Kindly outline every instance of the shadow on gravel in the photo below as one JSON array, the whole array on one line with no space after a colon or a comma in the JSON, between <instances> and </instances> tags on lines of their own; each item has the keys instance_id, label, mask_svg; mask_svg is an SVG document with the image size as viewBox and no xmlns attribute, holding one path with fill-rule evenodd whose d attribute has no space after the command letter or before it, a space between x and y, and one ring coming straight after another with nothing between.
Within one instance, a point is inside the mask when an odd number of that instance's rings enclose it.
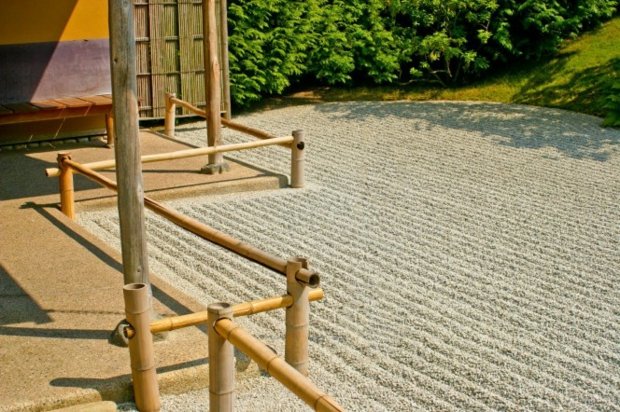
<instances>
[{"instance_id":1,"label":"shadow on gravel","mask_svg":"<svg viewBox=\"0 0 620 412\"><path fill-rule=\"evenodd\" d=\"M315 105L315 109L330 116L335 120L343 119L361 122L369 118L402 119L413 121L402 125L415 135L416 130L432 130L438 127L474 132L500 145L526 149L553 148L565 156L576 159L586 159L598 161L606 161L615 153L620 151L620 130L600 128L598 118L566 111L527 106L487 103L451 102L347 102Z\"/></svg>"}]
</instances>

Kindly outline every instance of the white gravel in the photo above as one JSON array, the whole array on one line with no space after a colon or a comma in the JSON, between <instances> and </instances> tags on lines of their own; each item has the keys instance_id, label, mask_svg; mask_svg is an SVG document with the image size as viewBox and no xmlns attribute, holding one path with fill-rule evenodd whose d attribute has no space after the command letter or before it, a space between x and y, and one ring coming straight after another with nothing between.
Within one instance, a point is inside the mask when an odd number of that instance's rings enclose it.
<instances>
[{"instance_id":1,"label":"white gravel","mask_svg":"<svg viewBox=\"0 0 620 412\"><path fill-rule=\"evenodd\" d=\"M281 257L305 255L320 272L327 299L311 306L311 379L350 410L366 411L445 410L620 410L620 131L598 127L600 119L570 112L532 107L479 103L354 102L291 107L239 117L241 122L281 135L304 128L307 138L307 188L189 199L170 203L182 212ZM217 301L239 302L283 293L284 278L184 232L149 213L148 223L151 270L205 304ZM238 382L236 410L266 411L307 409L271 378L257 377ZM242 319L243 325L259 338L283 353L283 314L278 312ZM243 152L230 156L269 170L289 174L289 154L280 147ZM116 211L84 212L79 220L97 235L118 246ZM206 391L162 398L165 411L206 410L209 398ZM202 145L206 137L202 123L180 127L178 137ZM226 129L225 141L230 143L249 140Z\"/></svg>"}]
</instances>

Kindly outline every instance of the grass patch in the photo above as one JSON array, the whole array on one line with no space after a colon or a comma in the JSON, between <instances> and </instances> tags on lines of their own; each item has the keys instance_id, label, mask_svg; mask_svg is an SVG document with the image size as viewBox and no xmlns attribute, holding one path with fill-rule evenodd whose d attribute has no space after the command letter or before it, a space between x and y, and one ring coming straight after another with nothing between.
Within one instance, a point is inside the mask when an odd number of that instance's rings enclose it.
<instances>
[{"instance_id":1,"label":"grass patch","mask_svg":"<svg viewBox=\"0 0 620 412\"><path fill-rule=\"evenodd\" d=\"M422 85L400 87L394 86L362 87L349 88L327 87L298 92L286 97L268 99L260 105L264 108L314 101L399 100L431 100L490 101L506 103L515 103L560 108L609 118L620 116L617 112L620 108L609 104L619 92L618 84L620 77L620 16L604 24L599 28L565 44L558 54L548 60L539 62L527 62L516 67L489 75L486 79L468 86L447 89L434 86Z\"/></svg>"}]
</instances>

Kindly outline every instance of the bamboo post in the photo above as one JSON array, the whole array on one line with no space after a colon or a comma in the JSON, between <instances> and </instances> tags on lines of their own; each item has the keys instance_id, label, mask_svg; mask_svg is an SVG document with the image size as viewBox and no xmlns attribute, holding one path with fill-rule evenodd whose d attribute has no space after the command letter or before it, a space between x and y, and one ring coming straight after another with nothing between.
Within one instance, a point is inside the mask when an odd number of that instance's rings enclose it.
<instances>
[{"instance_id":1,"label":"bamboo post","mask_svg":"<svg viewBox=\"0 0 620 412\"><path fill-rule=\"evenodd\" d=\"M205 85L206 89L205 94L207 101L206 108L207 134L208 146L218 146L221 142L221 109L220 66L218 60L218 45L217 24L215 0L202 0L203 10L204 52L205 76ZM227 168L221 153L214 153L209 155L208 164L203 167L201 171L208 174L216 174L225 171Z\"/></svg>"},{"instance_id":2,"label":"bamboo post","mask_svg":"<svg viewBox=\"0 0 620 412\"><path fill-rule=\"evenodd\" d=\"M124 278L124 283L148 283L148 267L144 221L144 198L140 154L136 76L136 48L133 13L134 5L132 0L109 0L110 61L111 65L115 137L116 174L118 185L118 203Z\"/></svg>"},{"instance_id":3,"label":"bamboo post","mask_svg":"<svg viewBox=\"0 0 620 412\"><path fill-rule=\"evenodd\" d=\"M175 133L175 126L176 108L176 104L172 99L176 97L176 93L166 93L165 98L166 111L165 112L165 127L164 134L174 139Z\"/></svg>"},{"instance_id":4,"label":"bamboo post","mask_svg":"<svg viewBox=\"0 0 620 412\"><path fill-rule=\"evenodd\" d=\"M308 376L308 348L309 326L309 313L310 307L309 292L309 288L305 285L297 281L296 276L300 269L308 269L307 259L303 258L295 258L288 260L286 269L287 287L287 292L293 299L293 304L286 309L285 324L286 324L285 345L285 360L289 364L304 376Z\"/></svg>"},{"instance_id":5,"label":"bamboo post","mask_svg":"<svg viewBox=\"0 0 620 412\"><path fill-rule=\"evenodd\" d=\"M153 338L150 330L151 302L148 284L134 283L123 286L123 293L125 304L126 319L135 331L134 337L129 338L129 347L134 393L136 405L139 411L144 412L159 411L160 407L159 391L154 358Z\"/></svg>"},{"instance_id":6,"label":"bamboo post","mask_svg":"<svg viewBox=\"0 0 620 412\"><path fill-rule=\"evenodd\" d=\"M233 408L234 390L234 348L232 344L216 332L215 325L220 319L232 319L233 314L231 305L225 303L216 303L208 306L208 337L209 359L209 386L210 412L232 412Z\"/></svg>"},{"instance_id":7,"label":"bamboo post","mask_svg":"<svg viewBox=\"0 0 620 412\"><path fill-rule=\"evenodd\" d=\"M60 171L59 178L59 188L62 213L71 219L75 219L74 183L72 168L65 164L64 163L65 160L71 160L71 157L69 153L62 152L57 155L58 166Z\"/></svg>"},{"instance_id":8,"label":"bamboo post","mask_svg":"<svg viewBox=\"0 0 620 412\"><path fill-rule=\"evenodd\" d=\"M304 165L305 159L304 151L305 147L304 134L302 130L293 131L294 142L291 147L291 188L303 188L305 183Z\"/></svg>"},{"instance_id":9,"label":"bamboo post","mask_svg":"<svg viewBox=\"0 0 620 412\"><path fill-rule=\"evenodd\" d=\"M227 0L220 0L220 54L222 73L222 86L224 105L225 109L224 118L228 120L232 119L231 106L230 84L229 71L228 40L227 4Z\"/></svg>"},{"instance_id":10,"label":"bamboo post","mask_svg":"<svg viewBox=\"0 0 620 412\"><path fill-rule=\"evenodd\" d=\"M114 119L112 113L106 113L105 117L106 129L107 137L107 141L106 143L109 148L113 147L115 142L114 125Z\"/></svg>"}]
</instances>

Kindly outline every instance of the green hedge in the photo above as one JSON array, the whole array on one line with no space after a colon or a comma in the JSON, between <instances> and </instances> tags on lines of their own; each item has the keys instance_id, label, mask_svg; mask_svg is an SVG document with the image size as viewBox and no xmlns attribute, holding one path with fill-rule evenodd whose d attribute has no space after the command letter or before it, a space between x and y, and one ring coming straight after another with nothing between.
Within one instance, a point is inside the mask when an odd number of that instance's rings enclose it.
<instances>
[{"instance_id":1,"label":"green hedge","mask_svg":"<svg viewBox=\"0 0 620 412\"><path fill-rule=\"evenodd\" d=\"M230 62L232 96L236 104L243 106L265 95L281 93L289 85L308 80L325 84L337 84L409 82L418 79L438 82L444 85L468 82L481 76L493 69L516 61L537 59L554 53L562 42L598 25L617 12L618 0L229 0Z\"/></svg>"}]
</instances>

